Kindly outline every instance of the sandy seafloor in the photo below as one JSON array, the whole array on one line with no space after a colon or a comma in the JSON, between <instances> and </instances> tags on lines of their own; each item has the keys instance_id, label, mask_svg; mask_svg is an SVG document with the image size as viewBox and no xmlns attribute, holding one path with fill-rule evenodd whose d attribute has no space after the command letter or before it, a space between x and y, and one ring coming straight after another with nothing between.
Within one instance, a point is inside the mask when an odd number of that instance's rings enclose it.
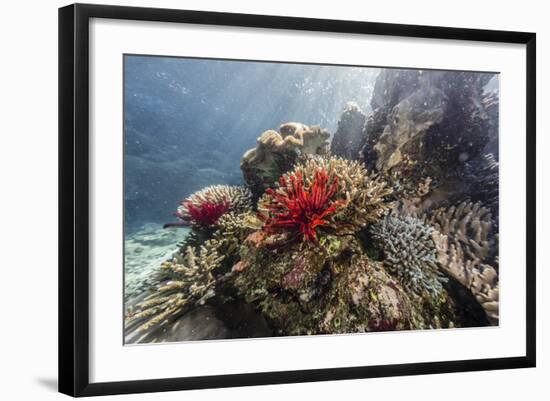
<instances>
[{"instance_id":1,"label":"sandy seafloor","mask_svg":"<svg viewBox=\"0 0 550 401\"><path fill-rule=\"evenodd\" d=\"M124 277L125 290L124 295L125 301L135 297L146 288L147 280L155 269L159 267L162 262L170 258L177 250L177 243L185 239L189 232L189 228L183 227L164 229L160 224L152 223L147 223L137 230L125 236Z\"/></svg>"}]
</instances>

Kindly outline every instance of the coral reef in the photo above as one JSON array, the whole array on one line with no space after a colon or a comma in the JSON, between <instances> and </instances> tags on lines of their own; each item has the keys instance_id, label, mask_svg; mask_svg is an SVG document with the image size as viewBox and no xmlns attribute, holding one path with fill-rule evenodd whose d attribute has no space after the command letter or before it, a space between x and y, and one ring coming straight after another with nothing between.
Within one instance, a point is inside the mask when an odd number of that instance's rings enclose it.
<instances>
[{"instance_id":1,"label":"coral reef","mask_svg":"<svg viewBox=\"0 0 550 401\"><path fill-rule=\"evenodd\" d=\"M324 334L447 327L452 327L454 318L450 302L419 299L416 295L408 293L382 266L380 262L372 261L362 253L360 244L351 238L328 237L324 245L316 250L300 247L280 253L271 253L261 248L248 248L242 260L246 260L233 275L234 285L247 303L255 304L280 335Z\"/></svg>"},{"instance_id":2,"label":"coral reef","mask_svg":"<svg viewBox=\"0 0 550 401\"><path fill-rule=\"evenodd\" d=\"M349 234L357 231L378 218L392 206L384 199L391 193L391 189L379 177L369 174L359 163L333 157L329 158L312 157L281 177L276 189L269 188L258 203L259 216L264 222L263 230L269 235L276 235L284 242L291 241L298 237L317 244L317 232L323 232L338 235Z\"/></svg>"},{"instance_id":3,"label":"coral reef","mask_svg":"<svg viewBox=\"0 0 550 401\"><path fill-rule=\"evenodd\" d=\"M165 226L188 226L189 233L155 271L149 271L147 279L128 301L125 333L127 342L175 341L185 339L267 335L324 334L498 325L499 315L498 218L498 95L485 89L491 74L462 72L383 69L378 77L371 102L373 112L367 117L355 103L346 104L329 150L329 133L319 127L290 122L260 135L256 147L243 154L240 164L245 186L213 185L196 192L182 201L175 214L180 221ZM233 330L240 315L255 322L250 330ZM212 322L193 332L187 327L203 318Z\"/></svg>"},{"instance_id":4,"label":"coral reef","mask_svg":"<svg viewBox=\"0 0 550 401\"><path fill-rule=\"evenodd\" d=\"M434 229L418 219L409 216L401 217L390 215L371 227L372 236L376 245L384 253L384 264L390 273L398 279L405 289L420 294L426 293L434 297L440 297L443 291L442 282L447 281L438 268L436 246L432 238Z\"/></svg>"},{"instance_id":5,"label":"coral reef","mask_svg":"<svg viewBox=\"0 0 550 401\"><path fill-rule=\"evenodd\" d=\"M279 126L279 132L269 130L263 133L258 139L256 147L247 151L242 157L240 165L246 184L256 199L268 188L278 181L280 176L291 169L301 155L314 154L320 155L327 154L329 133L317 126L309 127L300 123L287 123Z\"/></svg>"},{"instance_id":6,"label":"coral reef","mask_svg":"<svg viewBox=\"0 0 550 401\"><path fill-rule=\"evenodd\" d=\"M247 188L239 186L215 185L203 189L195 193L183 200L174 215L180 219L180 222L166 224L165 227L178 226L192 226L206 228L214 226L222 215L229 212L240 212L252 209L251 195Z\"/></svg>"},{"instance_id":7,"label":"coral reef","mask_svg":"<svg viewBox=\"0 0 550 401\"><path fill-rule=\"evenodd\" d=\"M498 324L499 314L499 287L498 264L498 236L493 230L490 212L479 203L468 203L464 202L456 207L435 210L425 219L438 230L433 232L433 239L436 244L438 262L444 271L451 277L470 290L485 311L490 322L494 325Z\"/></svg>"}]
</instances>

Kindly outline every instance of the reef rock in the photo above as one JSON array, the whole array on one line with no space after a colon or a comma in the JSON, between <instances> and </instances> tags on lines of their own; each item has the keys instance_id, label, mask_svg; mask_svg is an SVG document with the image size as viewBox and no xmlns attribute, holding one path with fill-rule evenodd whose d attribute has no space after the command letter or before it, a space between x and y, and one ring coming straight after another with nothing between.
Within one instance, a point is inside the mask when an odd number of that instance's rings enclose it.
<instances>
[{"instance_id":1,"label":"reef rock","mask_svg":"<svg viewBox=\"0 0 550 401\"><path fill-rule=\"evenodd\" d=\"M262 315L255 312L252 306L235 302L216 306L203 306L192 310L174 321L168 326L145 332L134 331L127 333L125 340L126 344L141 343L158 343L237 338L269 337L273 334Z\"/></svg>"},{"instance_id":2,"label":"reef rock","mask_svg":"<svg viewBox=\"0 0 550 401\"><path fill-rule=\"evenodd\" d=\"M242 157L240 165L246 184L253 194L254 199L258 198L265 190L273 185L281 175L290 170L297 161L300 155L315 154L320 155L327 154L329 133L317 126L310 127L300 123L290 123L281 125L278 132L271 130L265 131L258 139L256 147L247 151Z\"/></svg>"},{"instance_id":3,"label":"reef rock","mask_svg":"<svg viewBox=\"0 0 550 401\"><path fill-rule=\"evenodd\" d=\"M331 154L352 160L355 160L359 158L359 146L362 141L363 131L366 120L366 116L355 102L350 102L345 107L338 123L338 127L331 143Z\"/></svg>"},{"instance_id":4,"label":"reef rock","mask_svg":"<svg viewBox=\"0 0 550 401\"><path fill-rule=\"evenodd\" d=\"M382 71L377 79L371 103L374 112L369 117L363 130L362 159L368 168L375 168L379 171L384 172L397 167L404 161L412 161L419 176L428 176L442 180L454 174L457 169L461 169L467 161L477 158L498 135L498 100L493 93L486 93L484 87L493 75L482 73L386 69Z\"/></svg>"}]
</instances>

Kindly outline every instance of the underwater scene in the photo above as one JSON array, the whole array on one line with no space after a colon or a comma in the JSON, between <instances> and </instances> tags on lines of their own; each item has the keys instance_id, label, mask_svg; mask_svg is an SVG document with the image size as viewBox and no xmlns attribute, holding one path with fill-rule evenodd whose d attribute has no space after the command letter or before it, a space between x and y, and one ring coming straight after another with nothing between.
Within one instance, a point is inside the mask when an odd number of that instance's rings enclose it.
<instances>
[{"instance_id":1,"label":"underwater scene","mask_svg":"<svg viewBox=\"0 0 550 401\"><path fill-rule=\"evenodd\" d=\"M499 73L410 69L151 56L124 55L124 342L129 344L327 334L338 334L499 326Z\"/></svg>"}]
</instances>

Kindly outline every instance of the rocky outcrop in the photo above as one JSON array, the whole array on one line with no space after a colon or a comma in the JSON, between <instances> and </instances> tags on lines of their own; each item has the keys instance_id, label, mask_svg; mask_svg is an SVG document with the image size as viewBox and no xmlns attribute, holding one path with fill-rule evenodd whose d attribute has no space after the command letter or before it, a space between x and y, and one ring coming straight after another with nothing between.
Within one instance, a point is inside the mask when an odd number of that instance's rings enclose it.
<instances>
[{"instance_id":1,"label":"rocky outcrop","mask_svg":"<svg viewBox=\"0 0 550 401\"><path fill-rule=\"evenodd\" d=\"M397 166L406 159L414 160L416 170L436 178L442 178L453 174L456 169L462 168L465 163L483 154L485 148L498 135L498 101L493 93L485 94L484 87L494 74L448 71L434 71L386 69L381 72L376 84L371 104L374 111L367 121L363 134L362 159L367 166L385 172Z\"/></svg>"},{"instance_id":2,"label":"rocky outcrop","mask_svg":"<svg viewBox=\"0 0 550 401\"><path fill-rule=\"evenodd\" d=\"M354 160L358 159L359 155L358 149L362 141L363 130L366 120L366 116L355 102L351 102L346 105L338 122L338 127L331 143L331 152L333 155L342 157L347 159Z\"/></svg>"}]
</instances>

